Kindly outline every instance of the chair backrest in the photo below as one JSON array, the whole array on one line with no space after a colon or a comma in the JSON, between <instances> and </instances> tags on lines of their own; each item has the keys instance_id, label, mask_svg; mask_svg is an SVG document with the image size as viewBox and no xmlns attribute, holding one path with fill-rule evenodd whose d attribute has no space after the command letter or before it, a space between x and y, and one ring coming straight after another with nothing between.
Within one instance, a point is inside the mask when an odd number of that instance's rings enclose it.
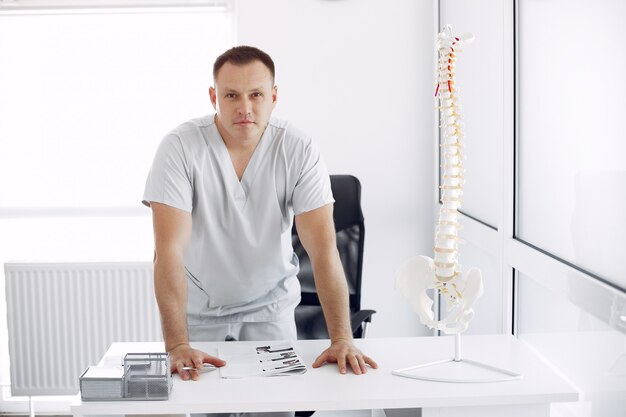
<instances>
[{"instance_id":1,"label":"chair backrest","mask_svg":"<svg viewBox=\"0 0 626 417\"><path fill-rule=\"evenodd\" d=\"M338 250L348 284L350 309L352 313L361 309L361 283L364 242L364 220L360 202L361 198L361 186L359 181L356 177L349 175L330 175L331 185L335 201L333 214L335 226ZM300 271L298 275L302 289L302 300L296 311L296 321L298 329L298 338L303 339L327 338L328 335L321 311L319 299L316 292L310 260L300 241L295 226L292 230L292 244L300 262Z\"/></svg>"}]
</instances>

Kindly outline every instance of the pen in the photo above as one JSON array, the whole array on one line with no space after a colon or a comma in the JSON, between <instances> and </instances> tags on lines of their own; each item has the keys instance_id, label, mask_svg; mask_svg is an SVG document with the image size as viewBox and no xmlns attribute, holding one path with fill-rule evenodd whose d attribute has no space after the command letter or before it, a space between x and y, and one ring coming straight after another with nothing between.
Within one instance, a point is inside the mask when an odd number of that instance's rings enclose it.
<instances>
[{"instance_id":1,"label":"pen","mask_svg":"<svg viewBox=\"0 0 626 417\"><path fill-rule=\"evenodd\" d=\"M203 363L202 367L203 368L199 370L213 370L217 368L213 365L208 363ZM192 366L186 366L182 368L182 370L193 371L198 371L198 369Z\"/></svg>"}]
</instances>

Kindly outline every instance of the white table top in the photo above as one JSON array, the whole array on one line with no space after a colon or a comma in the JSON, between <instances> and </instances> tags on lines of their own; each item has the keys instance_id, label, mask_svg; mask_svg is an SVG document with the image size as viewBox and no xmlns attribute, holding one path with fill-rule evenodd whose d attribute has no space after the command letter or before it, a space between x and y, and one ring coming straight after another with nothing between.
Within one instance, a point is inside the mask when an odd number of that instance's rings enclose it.
<instances>
[{"instance_id":1,"label":"white table top","mask_svg":"<svg viewBox=\"0 0 626 417\"><path fill-rule=\"evenodd\" d=\"M578 401L578 391L532 352L522 341L507 335L488 335L484 336L462 336L462 357L484 362L522 374L522 380L493 383L472 383L468 384L431 382L391 375L393 370L423 363L452 357L454 353L454 340L453 336L435 337L360 339L354 342L366 354L378 361L379 369L370 369L366 375L339 374L336 365L327 365L314 370L310 365L328 344L325 340L297 341L294 346L309 367L307 373L295 376L237 379L221 379L218 372L203 373L199 381L182 381L176 373L169 401L81 402L80 396L72 403L71 410L76 415L119 414L157 414L260 411L376 409L507 405ZM109 362L113 356L121 358L125 352L163 352L163 343L114 343L103 358ZM192 345L214 355L221 342L203 342ZM257 346L260 342L227 342L232 343L251 343Z\"/></svg>"}]
</instances>

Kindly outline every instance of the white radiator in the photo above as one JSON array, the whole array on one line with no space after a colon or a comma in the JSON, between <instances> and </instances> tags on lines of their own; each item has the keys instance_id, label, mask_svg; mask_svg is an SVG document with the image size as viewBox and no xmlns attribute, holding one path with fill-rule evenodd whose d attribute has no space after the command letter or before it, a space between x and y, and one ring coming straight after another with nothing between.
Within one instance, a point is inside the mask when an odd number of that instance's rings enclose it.
<instances>
[{"instance_id":1,"label":"white radiator","mask_svg":"<svg viewBox=\"0 0 626 417\"><path fill-rule=\"evenodd\" d=\"M6 263L5 271L11 383L12 395L65 395L78 393L78 377L86 367L97 363L112 342L123 341L162 341L158 310L154 294L151 263L123 262L119 263Z\"/></svg>"}]
</instances>

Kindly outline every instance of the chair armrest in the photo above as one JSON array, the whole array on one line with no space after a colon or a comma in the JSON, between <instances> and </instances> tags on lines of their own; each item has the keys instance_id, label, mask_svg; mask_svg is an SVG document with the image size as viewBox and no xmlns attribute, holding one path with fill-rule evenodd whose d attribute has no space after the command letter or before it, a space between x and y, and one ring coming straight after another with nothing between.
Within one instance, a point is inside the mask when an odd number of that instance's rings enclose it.
<instances>
[{"instance_id":1,"label":"chair armrest","mask_svg":"<svg viewBox=\"0 0 626 417\"><path fill-rule=\"evenodd\" d=\"M351 316L351 324L354 335L358 333L357 332L364 322L371 323L371 316L377 312L374 310L361 310L354 312Z\"/></svg>"}]
</instances>

